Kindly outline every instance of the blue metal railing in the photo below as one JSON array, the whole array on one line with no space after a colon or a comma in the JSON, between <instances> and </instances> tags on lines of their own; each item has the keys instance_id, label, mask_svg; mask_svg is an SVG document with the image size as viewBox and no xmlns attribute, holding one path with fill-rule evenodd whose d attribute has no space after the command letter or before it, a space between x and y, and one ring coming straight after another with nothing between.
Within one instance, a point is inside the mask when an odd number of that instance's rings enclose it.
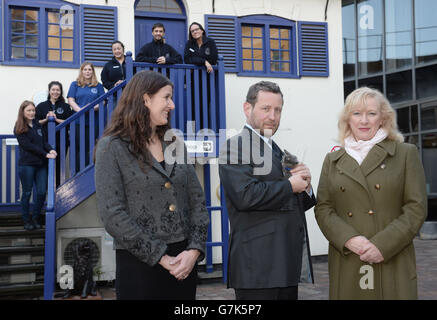
<instances>
[{"instance_id":1,"label":"blue metal railing","mask_svg":"<svg viewBox=\"0 0 437 320\"><path fill-rule=\"evenodd\" d=\"M56 148L56 139L59 143L58 152L60 171L60 181L55 182L55 160L49 160L49 178L46 220L45 271L44 282L44 299L52 299L55 284L56 270L56 221L60 216L56 214L56 183L60 186L75 176L79 175L92 165L92 156L95 142L102 134L121 95L122 90L135 73L144 70L152 70L163 73L174 83L174 100L176 107L172 112L171 121L171 126L182 131L187 139L187 132L191 130L187 125L187 121L195 121L195 129L197 133L201 129L208 128L215 132L218 141L219 129L225 129L226 124L225 109L224 64L223 57L219 56L218 65L213 67L214 73L208 74L204 67L183 64L175 65L162 65L133 62L131 52L126 52L126 81L101 96L59 125L55 126L54 119L49 121L48 134L52 146ZM205 193L207 201L207 208L210 215L212 211L221 211L221 229L222 241L212 242L210 233L207 244L207 271L211 272L213 268L212 257L212 246L222 246L223 268L223 278L226 282L227 264L227 253L229 232L228 227L228 217L222 196L221 206L211 207L209 165L205 164ZM69 159L70 169L67 173L67 159ZM86 148L86 138L88 138L88 148ZM98 111L93 109L98 104ZM216 147L216 157L218 154L218 147ZM84 134L88 129L88 137ZM78 129L80 134L75 134Z\"/></svg>"},{"instance_id":2,"label":"blue metal railing","mask_svg":"<svg viewBox=\"0 0 437 320\"><path fill-rule=\"evenodd\" d=\"M20 203L20 187L18 172L19 148L14 135L0 135L0 159L2 166L0 169L0 211L8 211L13 208L17 208Z\"/></svg>"}]
</instances>

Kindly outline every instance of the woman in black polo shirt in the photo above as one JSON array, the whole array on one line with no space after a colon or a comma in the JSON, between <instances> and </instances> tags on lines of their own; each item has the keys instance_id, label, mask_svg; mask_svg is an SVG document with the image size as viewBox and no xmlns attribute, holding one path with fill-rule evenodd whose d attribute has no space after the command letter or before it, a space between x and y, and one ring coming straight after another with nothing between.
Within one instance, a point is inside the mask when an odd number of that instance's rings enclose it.
<instances>
[{"instance_id":1,"label":"woman in black polo shirt","mask_svg":"<svg viewBox=\"0 0 437 320\"><path fill-rule=\"evenodd\" d=\"M56 125L60 124L73 114L71 107L65 102L65 98L63 96L63 88L61 83L57 81L51 81L48 86L48 96L47 100L37 105L35 118L39 123L42 127L43 133L45 138L48 139L48 120L49 116L55 117ZM60 185L60 161L57 157L56 164L56 185ZM56 134L56 148L59 152L60 148L60 134L58 131ZM66 152L69 143L68 134L66 134L65 140L66 146L65 150Z\"/></svg>"},{"instance_id":2,"label":"woman in black polo shirt","mask_svg":"<svg viewBox=\"0 0 437 320\"><path fill-rule=\"evenodd\" d=\"M35 107L33 102L25 100L20 106L16 123L15 122L14 133L18 141L20 156L18 164L18 171L22 187L22 193L21 202L22 214L25 230L40 229L39 217L45 200L47 188L47 158L55 159L57 155L56 151L45 141L43 131L39 123L35 118ZM29 201L34 183L36 188L36 201L33 207L32 220L29 214Z\"/></svg>"},{"instance_id":3,"label":"woman in black polo shirt","mask_svg":"<svg viewBox=\"0 0 437 320\"><path fill-rule=\"evenodd\" d=\"M125 48L122 42L117 40L112 43L112 47L113 57L110 61L107 62L101 72L101 80L105 89L109 90L116 86L126 79L126 71L125 56L124 52Z\"/></svg>"}]
</instances>

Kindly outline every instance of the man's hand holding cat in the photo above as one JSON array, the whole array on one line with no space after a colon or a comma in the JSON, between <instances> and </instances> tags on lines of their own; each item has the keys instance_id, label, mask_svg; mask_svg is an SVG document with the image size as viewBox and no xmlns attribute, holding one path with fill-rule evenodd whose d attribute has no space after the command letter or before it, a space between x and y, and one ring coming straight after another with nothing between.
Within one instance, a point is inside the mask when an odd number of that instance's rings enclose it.
<instances>
[{"instance_id":1,"label":"man's hand holding cat","mask_svg":"<svg viewBox=\"0 0 437 320\"><path fill-rule=\"evenodd\" d=\"M301 163L300 163L294 168L289 172L293 175L292 176L289 180L292 185L293 189L295 193L301 192L305 190L310 193L311 187L311 174L309 169L305 164ZM296 176L299 176L306 182L305 186L303 190L300 190L302 186L302 183L299 183L299 178ZM295 176L297 177L294 179L295 181L290 180ZM293 186L293 181L296 185L296 190L294 184Z\"/></svg>"}]
</instances>

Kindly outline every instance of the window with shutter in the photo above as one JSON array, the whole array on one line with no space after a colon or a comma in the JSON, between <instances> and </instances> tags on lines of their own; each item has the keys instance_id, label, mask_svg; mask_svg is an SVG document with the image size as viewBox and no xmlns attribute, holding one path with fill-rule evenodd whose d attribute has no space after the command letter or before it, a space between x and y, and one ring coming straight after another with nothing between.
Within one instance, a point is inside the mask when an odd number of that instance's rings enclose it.
<instances>
[{"instance_id":1,"label":"window with shutter","mask_svg":"<svg viewBox=\"0 0 437 320\"><path fill-rule=\"evenodd\" d=\"M317 22L298 22L299 53L299 68L301 76L318 76L325 77L329 76L329 66L328 43L328 36L327 23Z\"/></svg>"},{"instance_id":2,"label":"window with shutter","mask_svg":"<svg viewBox=\"0 0 437 320\"><path fill-rule=\"evenodd\" d=\"M0 7L0 16L5 21L0 25L4 28L5 45L4 49L0 47L0 60L4 60L3 64L57 67L67 67L76 68L79 64L79 57L80 53L79 46L79 30L78 7L67 3L63 1L54 0L49 2L40 0L28 1L22 1L4 0L4 7ZM0 35L2 35L1 29L0 27Z\"/></svg>"},{"instance_id":3,"label":"window with shutter","mask_svg":"<svg viewBox=\"0 0 437 320\"><path fill-rule=\"evenodd\" d=\"M97 66L102 66L113 57L111 46L112 42L117 39L117 7L87 6L83 5L81 8L82 36L82 61L88 61Z\"/></svg>"},{"instance_id":4,"label":"window with shutter","mask_svg":"<svg viewBox=\"0 0 437 320\"><path fill-rule=\"evenodd\" d=\"M1 1L0 4L0 61L3 61L3 28L2 30L3 20L2 7L3 3Z\"/></svg>"},{"instance_id":5,"label":"window with shutter","mask_svg":"<svg viewBox=\"0 0 437 320\"><path fill-rule=\"evenodd\" d=\"M237 72L237 53L236 46L237 48L236 33L236 17L228 16L206 15L205 17L206 23L205 21L207 36L212 38L215 40L219 54L223 56L224 60L225 72Z\"/></svg>"}]
</instances>

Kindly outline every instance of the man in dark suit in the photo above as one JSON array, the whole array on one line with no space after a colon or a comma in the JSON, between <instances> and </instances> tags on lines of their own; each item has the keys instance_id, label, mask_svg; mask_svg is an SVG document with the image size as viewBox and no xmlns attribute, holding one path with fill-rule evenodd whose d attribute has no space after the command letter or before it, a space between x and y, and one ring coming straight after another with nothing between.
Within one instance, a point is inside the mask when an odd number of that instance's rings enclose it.
<instances>
[{"instance_id":1,"label":"man in dark suit","mask_svg":"<svg viewBox=\"0 0 437 320\"><path fill-rule=\"evenodd\" d=\"M305 215L305 211L315 205L315 199L312 193L310 170L301 162L292 170L290 179L284 177L281 162L283 153L271 138L278 129L283 105L283 96L279 86L272 82L262 81L251 86L243 107L247 122L240 133L227 140L220 153L219 172L224 191L230 222L231 234L229 244L228 287L234 287L237 299L279 299L296 300L298 295L298 282L305 280L313 280Z\"/></svg>"},{"instance_id":2,"label":"man in dark suit","mask_svg":"<svg viewBox=\"0 0 437 320\"><path fill-rule=\"evenodd\" d=\"M146 62L160 64L182 64L182 57L173 47L168 44L166 44L164 38L165 34L165 30L164 25L160 23L157 23L152 26L152 32L153 40L149 43L143 46L140 50L135 59L135 61L140 62Z\"/></svg>"}]
</instances>

